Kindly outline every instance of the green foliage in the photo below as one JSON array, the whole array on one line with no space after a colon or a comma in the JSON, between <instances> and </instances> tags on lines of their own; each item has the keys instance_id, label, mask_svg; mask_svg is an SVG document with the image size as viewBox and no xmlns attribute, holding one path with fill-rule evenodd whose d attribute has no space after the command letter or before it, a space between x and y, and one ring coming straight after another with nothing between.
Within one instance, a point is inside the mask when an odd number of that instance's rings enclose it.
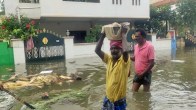
<instances>
[{"instance_id":1,"label":"green foliage","mask_svg":"<svg viewBox=\"0 0 196 110\"><path fill-rule=\"evenodd\" d=\"M157 32L158 35L163 36L167 33L167 23L169 22L170 27L173 27L173 29L177 30L179 36L184 36L186 31L189 30L192 32L196 31L196 18L195 20L196 12L196 0L179 0L176 4L177 9L172 10L170 5L166 5L159 7L150 7L150 19L147 21L136 21L135 24L136 28L143 28L149 31L150 31L151 27L153 30L153 32Z\"/></svg>"},{"instance_id":2,"label":"green foliage","mask_svg":"<svg viewBox=\"0 0 196 110\"><path fill-rule=\"evenodd\" d=\"M89 42L88 43L92 42L96 42L98 39L99 35L101 31L101 27L103 26L99 25L95 25L94 27L90 29L90 33L86 35L88 36L85 37L85 42Z\"/></svg>"},{"instance_id":3,"label":"green foliage","mask_svg":"<svg viewBox=\"0 0 196 110\"><path fill-rule=\"evenodd\" d=\"M19 23L18 17L14 15L10 15L9 17L3 17L1 18L2 22L0 24L1 28L0 29L0 38L6 39L10 40L8 39L15 38L22 38L20 39L25 40L32 36L32 37L36 36L37 30L38 32L38 27L35 23L35 21L23 16L20 17L21 22Z\"/></svg>"},{"instance_id":4,"label":"green foliage","mask_svg":"<svg viewBox=\"0 0 196 110\"><path fill-rule=\"evenodd\" d=\"M195 19L196 15L196 0L180 0L177 5L177 10L176 8L177 14L177 21L178 21L177 23L179 28L179 32L186 31L187 29L191 31L195 31L196 30L195 26L196 28L196 17ZM183 28L183 29L180 28L184 27Z\"/></svg>"},{"instance_id":5,"label":"green foliage","mask_svg":"<svg viewBox=\"0 0 196 110\"><path fill-rule=\"evenodd\" d=\"M150 19L146 21L142 21L140 20L135 22L136 29L137 28L143 28L147 31L148 31L149 33L152 28L154 33L155 32L159 34L161 36L165 36L166 34L166 23L169 19L170 21L170 15L171 9L170 11L170 6L166 5L168 6L158 7L152 7L151 5L150 10Z\"/></svg>"},{"instance_id":6,"label":"green foliage","mask_svg":"<svg viewBox=\"0 0 196 110\"><path fill-rule=\"evenodd\" d=\"M85 93L82 92L84 91L76 91L72 90L69 92L64 92L60 94L55 94L57 95L53 96L48 100L40 100L36 101L36 102L35 106L37 110L50 110L49 105L56 102L61 99L62 101L62 99L72 101L76 101L74 102L82 100L86 97L87 94Z\"/></svg>"}]
</instances>

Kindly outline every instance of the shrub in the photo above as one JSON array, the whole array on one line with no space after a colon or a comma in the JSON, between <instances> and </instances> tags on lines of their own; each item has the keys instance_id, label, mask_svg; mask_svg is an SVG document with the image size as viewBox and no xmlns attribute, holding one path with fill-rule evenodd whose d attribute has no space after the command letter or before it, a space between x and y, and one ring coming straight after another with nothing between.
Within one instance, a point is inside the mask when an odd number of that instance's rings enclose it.
<instances>
[{"instance_id":1,"label":"shrub","mask_svg":"<svg viewBox=\"0 0 196 110\"><path fill-rule=\"evenodd\" d=\"M89 43L90 42L96 42L98 39L99 35L101 31L101 27L103 26L100 25L95 25L94 27L90 29L90 33L86 35L88 36L85 37L85 41Z\"/></svg>"},{"instance_id":2,"label":"shrub","mask_svg":"<svg viewBox=\"0 0 196 110\"><path fill-rule=\"evenodd\" d=\"M36 34L38 30L38 26L35 22L35 21L23 16L20 16L20 22L21 20L20 24L18 18L16 15L11 15L8 17L2 17L1 20L2 22L0 24L1 28L0 29L0 38L6 39L8 40L12 38L19 38L23 40L27 40L29 37L33 37L37 35Z\"/></svg>"}]
</instances>

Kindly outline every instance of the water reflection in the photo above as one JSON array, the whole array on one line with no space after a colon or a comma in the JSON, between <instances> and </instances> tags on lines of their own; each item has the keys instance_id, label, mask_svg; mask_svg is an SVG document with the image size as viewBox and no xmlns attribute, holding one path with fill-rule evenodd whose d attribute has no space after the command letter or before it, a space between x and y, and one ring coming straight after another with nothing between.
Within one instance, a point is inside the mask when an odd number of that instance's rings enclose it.
<instances>
[{"instance_id":1,"label":"water reflection","mask_svg":"<svg viewBox=\"0 0 196 110\"><path fill-rule=\"evenodd\" d=\"M14 65L1 65L0 68L0 80L5 80L9 79L12 74L14 73L15 69L14 70Z\"/></svg>"},{"instance_id":2,"label":"water reflection","mask_svg":"<svg viewBox=\"0 0 196 110\"><path fill-rule=\"evenodd\" d=\"M130 101L128 101L129 106L128 110L152 110L153 105L152 104L151 97L151 93L149 92L147 93L140 91L136 93L134 93L133 92L132 97Z\"/></svg>"},{"instance_id":3,"label":"water reflection","mask_svg":"<svg viewBox=\"0 0 196 110\"><path fill-rule=\"evenodd\" d=\"M52 70L54 73L65 74L66 72L65 60L63 59L59 59L57 60L45 61L39 62L35 62L27 63L26 66L27 74L30 75L34 74L38 74L42 71Z\"/></svg>"},{"instance_id":4,"label":"water reflection","mask_svg":"<svg viewBox=\"0 0 196 110\"><path fill-rule=\"evenodd\" d=\"M177 49L176 45L176 41L175 37L172 37L171 42L171 59L174 60L175 60L176 56L176 49Z\"/></svg>"},{"instance_id":5,"label":"water reflection","mask_svg":"<svg viewBox=\"0 0 196 110\"><path fill-rule=\"evenodd\" d=\"M177 49L176 48L172 48L171 51L171 60L175 60L176 58L176 51Z\"/></svg>"},{"instance_id":6,"label":"water reflection","mask_svg":"<svg viewBox=\"0 0 196 110\"><path fill-rule=\"evenodd\" d=\"M195 110L196 108L196 100L195 102L196 94L196 74L196 70L194 66L196 62L196 53L195 48L187 48L183 49L178 49L176 53L172 53L177 55L171 56L171 59L175 58L185 62L168 62L170 61L163 62L165 61L157 63L157 70L154 75L153 78L152 89L151 94L152 92L152 102L154 102L153 107L154 110L163 110L161 109L168 110L174 109L181 110ZM158 70L162 70L163 71L158 71Z\"/></svg>"}]
</instances>

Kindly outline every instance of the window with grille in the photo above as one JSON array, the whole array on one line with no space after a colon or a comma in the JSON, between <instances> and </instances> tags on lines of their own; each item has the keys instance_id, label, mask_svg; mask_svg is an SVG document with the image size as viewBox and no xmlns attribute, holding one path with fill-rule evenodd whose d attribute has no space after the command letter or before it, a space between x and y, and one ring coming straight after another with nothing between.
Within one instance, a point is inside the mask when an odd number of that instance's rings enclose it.
<instances>
[{"instance_id":1,"label":"window with grille","mask_svg":"<svg viewBox=\"0 0 196 110\"><path fill-rule=\"evenodd\" d=\"M141 0L132 0L132 5L136 5L140 6L141 4Z\"/></svg>"},{"instance_id":2,"label":"window with grille","mask_svg":"<svg viewBox=\"0 0 196 110\"><path fill-rule=\"evenodd\" d=\"M64 0L62 1L67 1L80 2L89 2L96 3L100 3L100 0Z\"/></svg>"},{"instance_id":3,"label":"window with grille","mask_svg":"<svg viewBox=\"0 0 196 110\"><path fill-rule=\"evenodd\" d=\"M122 4L122 0L112 0L112 4L116 4L116 5L120 4L121 5Z\"/></svg>"},{"instance_id":4,"label":"window with grille","mask_svg":"<svg viewBox=\"0 0 196 110\"><path fill-rule=\"evenodd\" d=\"M19 0L19 3L39 3L39 0Z\"/></svg>"}]
</instances>

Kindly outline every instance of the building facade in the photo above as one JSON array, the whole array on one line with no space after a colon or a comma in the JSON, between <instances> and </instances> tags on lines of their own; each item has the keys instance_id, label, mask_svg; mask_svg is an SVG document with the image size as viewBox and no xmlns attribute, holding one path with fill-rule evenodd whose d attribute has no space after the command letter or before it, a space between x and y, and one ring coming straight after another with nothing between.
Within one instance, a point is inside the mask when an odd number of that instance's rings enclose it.
<instances>
[{"instance_id":1,"label":"building facade","mask_svg":"<svg viewBox=\"0 0 196 110\"><path fill-rule=\"evenodd\" d=\"M66 30L69 30L71 35L75 36L74 41L75 43L84 41L84 38L89 31L94 25L98 24L102 24L102 25L114 22L134 22L134 20L141 19L149 19L149 4L150 4L149 0L5 0L4 5L5 3L5 10L6 16L10 14L23 15L33 19L37 19L40 23L41 27L44 28L48 29L63 36L67 35L66 34Z\"/></svg>"}]
</instances>

